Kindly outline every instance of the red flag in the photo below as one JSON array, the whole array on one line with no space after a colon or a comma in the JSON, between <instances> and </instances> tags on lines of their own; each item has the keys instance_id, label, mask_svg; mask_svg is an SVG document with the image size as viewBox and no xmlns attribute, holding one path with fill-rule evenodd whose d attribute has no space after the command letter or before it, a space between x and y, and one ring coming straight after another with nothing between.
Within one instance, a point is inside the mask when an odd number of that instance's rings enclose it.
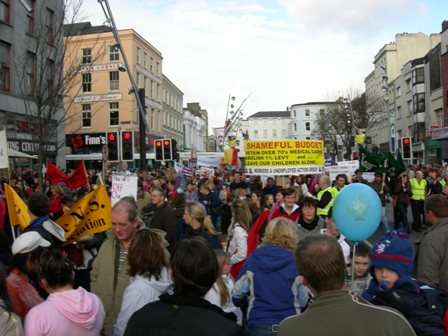
<instances>
[{"instance_id":1,"label":"red flag","mask_svg":"<svg viewBox=\"0 0 448 336\"><path fill-rule=\"evenodd\" d=\"M80 161L78 165L73 174L69 176L65 175L62 171L58 169L56 165L55 165L50 162L47 163L47 179L53 184L57 184L61 182L65 183L69 189L74 190L87 185L88 181L84 163L83 161Z\"/></svg>"},{"instance_id":2,"label":"red flag","mask_svg":"<svg viewBox=\"0 0 448 336\"><path fill-rule=\"evenodd\" d=\"M50 184L57 184L61 182L65 182L66 181L68 177L55 165L50 162L47 162L47 168L46 175L47 179L52 183Z\"/></svg>"},{"instance_id":3,"label":"red flag","mask_svg":"<svg viewBox=\"0 0 448 336\"><path fill-rule=\"evenodd\" d=\"M65 182L68 188L72 190L74 190L78 188L86 186L88 183L87 174L85 168L84 162L80 161L79 165L78 165L73 174L69 177L67 179Z\"/></svg>"}]
</instances>

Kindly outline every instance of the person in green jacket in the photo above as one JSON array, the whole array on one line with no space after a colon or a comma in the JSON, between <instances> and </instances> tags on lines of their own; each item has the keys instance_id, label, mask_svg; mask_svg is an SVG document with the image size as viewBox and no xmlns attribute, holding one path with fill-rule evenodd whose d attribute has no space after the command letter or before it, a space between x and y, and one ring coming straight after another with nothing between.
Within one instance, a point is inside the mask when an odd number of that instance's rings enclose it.
<instances>
[{"instance_id":1,"label":"person in green jacket","mask_svg":"<svg viewBox=\"0 0 448 336\"><path fill-rule=\"evenodd\" d=\"M316 336L356 336L360 335L367 336L392 335L397 336L412 336L416 335L408 321L397 311L383 307L371 305L363 301L356 295L344 289L345 269L345 263L342 251L336 239L327 235L316 235L307 237L300 241L296 250L296 262L299 273L303 278L303 284L309 288L315 296L313 301L309 307L303 314L287 318L279 325L279 336L311 335Z\"/></svg>"},{"instance_id":2,"label":"person in green jacket","mask_svg":"<svg viewBox=\"0 0 448 336\"><path fill-rule=\"evenodd\" d=\"M142 223L138 216L138 209L136 201L131 197L124 197L116 203L112 209L112 231L108 232L106 241L102 245L94 262L91 274L91 290L102 300L106 314L103 331L103 335L112 336L113 326L119 313L123 295L123 293L129 282L127 252L131 242L137 230Z\"/></svg>"}]
</instances>

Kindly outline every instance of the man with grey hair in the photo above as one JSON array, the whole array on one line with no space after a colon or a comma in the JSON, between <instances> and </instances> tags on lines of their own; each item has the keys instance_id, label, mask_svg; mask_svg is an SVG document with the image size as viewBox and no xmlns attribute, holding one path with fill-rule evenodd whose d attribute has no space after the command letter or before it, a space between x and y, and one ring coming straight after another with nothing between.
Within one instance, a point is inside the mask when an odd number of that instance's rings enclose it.
<instances>
[{"instance_id":1,"label":"man with grey hair","mask_svg":"<svg viewBox=\"0 0 448 336\"><path fill-rule=\"evenodd\" d=\"M123 293L129 281L129 276L127 272L127 252L133 238L141 223L141 221L138 216L138 208L135 199L131 197L124 197L115 204L112 209L112 230L107 233L107 238L101 247L93 265L91 276L92 281L91 286L92 292L98 295L104 306L106 315L103 330L105 335L112 335L113 326L119 312L122 300Z\"/></svg>"}]
</instances>

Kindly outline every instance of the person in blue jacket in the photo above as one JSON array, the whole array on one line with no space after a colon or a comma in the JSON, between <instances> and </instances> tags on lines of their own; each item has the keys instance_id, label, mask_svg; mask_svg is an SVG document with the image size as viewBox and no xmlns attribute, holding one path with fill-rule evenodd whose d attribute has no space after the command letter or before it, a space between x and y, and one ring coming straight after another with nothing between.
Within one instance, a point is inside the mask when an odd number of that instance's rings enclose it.
<instances>
[{"instance_id":1,"label":"person in blue jacket","mask_svg":"<svg viewBox=\"0 0 448 336\"><path fill-rule=\"evenodd\" d=\"M235 305L240 307L248 305L247 316L247 324L248 334L252 336L277 335L280 322L287 317L298 314L304 309L309 300L309 292L302 284L297 269L293 252L298 242L297 228L293 221L280 217L273 220L267 225L263 242L246 261L240 272L232 294L232 298Z\"/></svg>"}]
</instances>

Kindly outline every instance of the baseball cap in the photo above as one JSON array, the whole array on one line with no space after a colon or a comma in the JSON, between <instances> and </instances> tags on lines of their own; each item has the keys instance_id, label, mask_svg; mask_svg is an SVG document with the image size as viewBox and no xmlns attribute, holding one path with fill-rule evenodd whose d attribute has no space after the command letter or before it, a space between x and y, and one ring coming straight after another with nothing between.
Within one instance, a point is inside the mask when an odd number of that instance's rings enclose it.
<instances>
[{"instance_id":1,"label":"baseball cap","mask_svg":"<svg viewBox=\"0 0 448 336\"><path fill-rule=\"evenodd\" d=\"M34 231L30 231L22 234L15 240L12 246L12 251L13 255L29 253L39 247L48 247L51 245L49 241L45 240L38 232Z\"/></svg>"}]
</instances>

